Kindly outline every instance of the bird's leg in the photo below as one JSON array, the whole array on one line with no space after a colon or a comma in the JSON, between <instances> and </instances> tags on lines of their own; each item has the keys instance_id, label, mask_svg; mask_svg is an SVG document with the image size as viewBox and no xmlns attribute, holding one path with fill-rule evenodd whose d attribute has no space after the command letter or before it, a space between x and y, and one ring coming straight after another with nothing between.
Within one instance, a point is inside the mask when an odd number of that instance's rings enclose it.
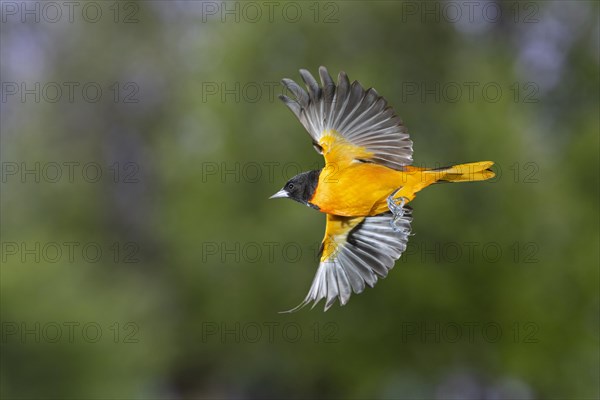
<instances>
[{"instance_id":1,"label":"bird's leg","mask_svg":"<svg viewBox=\"0 0 600 400\"><path fill-rule=\"evenodd\" d=\"M387 203L388 207L393 214L393 218L390 224L392 228L395 232L403 232L407 229L402 226L402 218L404 215L404 205L409 200L405 197L393 198L398 192L402 188L399 188L390 195L387 199Z\"/></svg>"},{"instance_id":2,"label":"bird's leg","mask_svg":"<svg viewBox=\"0 0 600 400\"><path fill-rule=\"evenodd\" d=\"M403 216L404 212L403 206L406 204L407 198L402 196L397 199L393 197L402 189L400 188L387 197L387 203L388 207L395 217L400 218Z\"/></svg>"}]
</instances>

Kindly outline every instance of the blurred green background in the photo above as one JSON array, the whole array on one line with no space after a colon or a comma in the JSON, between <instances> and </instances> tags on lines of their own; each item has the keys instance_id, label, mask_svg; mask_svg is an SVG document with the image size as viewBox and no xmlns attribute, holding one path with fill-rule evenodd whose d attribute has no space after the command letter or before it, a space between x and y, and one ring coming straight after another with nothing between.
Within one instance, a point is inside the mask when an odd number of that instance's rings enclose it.
<instances>
[{"instance_id":1,"label":"blurred green background","mask_svg":"<svg viewBox=\"0 0 600 400\"><path fill-rule=\"evenodd\" d=\"M75 2L72 9L62 3L3 2L1 30L1 237L1 398L121 399L138 398L467 398L472 399L599 398L599 387L599 23L597 2L365 2ZM322 312L322 305L293 314L278 314L303 300L317 267L316 250L324 233L324 215L289 201L266 201L295 173L322 165L301 125L278 99L281 77L299 80L299 67L313 71L324 64L334 76L341 70L385 96L408 126L414 142L416 164L434 167L457 162L495 160L498 177L491 182L435 186L422 192L414 202L414 233L408 250L388 277L341 307Z\"/></svg>"}]
</instances>

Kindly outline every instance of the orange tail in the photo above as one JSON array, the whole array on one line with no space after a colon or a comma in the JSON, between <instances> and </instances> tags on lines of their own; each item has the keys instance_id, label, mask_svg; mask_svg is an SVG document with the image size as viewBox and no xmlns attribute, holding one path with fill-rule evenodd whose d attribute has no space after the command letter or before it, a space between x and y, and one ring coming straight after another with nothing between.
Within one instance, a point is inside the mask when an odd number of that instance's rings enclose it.
<instances>
[{"instance_id":1,"label":"orange tail","mask_svg":"<svg viewBox=\"0 0 600 400\"><path fill-rule=\"evenodd\" d=\"M462 164L449 167L439 168L424 171L427 174L432 174L437 175L435 181L436 182L468 182L488 180L494 177L495 173L489 169L494 163L490 161L483 161L478 162Z\"/></svg>"}]
</instances>

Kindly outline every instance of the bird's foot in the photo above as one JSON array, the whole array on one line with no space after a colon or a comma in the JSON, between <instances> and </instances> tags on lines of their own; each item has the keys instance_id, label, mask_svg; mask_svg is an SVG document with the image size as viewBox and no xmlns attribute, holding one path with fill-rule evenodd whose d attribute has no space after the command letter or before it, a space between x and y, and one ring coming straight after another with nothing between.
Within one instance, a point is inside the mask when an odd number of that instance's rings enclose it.
<instances>
[{"instance_id":1,"label":"bird's foot","mask_svg":"<svg viewBox=\"0 0 600 400\"><path fill-rule=\"evenodd\" d=\"M398 192L401 188L393 192L387 199L387 204L389 208L393 215L392 222L391 220L390 224L394 232L408 232L405 221L402 219L404 215L405 211L404 206L409 200L405 197L393 198Z\"/></svg>"}]
</instances>

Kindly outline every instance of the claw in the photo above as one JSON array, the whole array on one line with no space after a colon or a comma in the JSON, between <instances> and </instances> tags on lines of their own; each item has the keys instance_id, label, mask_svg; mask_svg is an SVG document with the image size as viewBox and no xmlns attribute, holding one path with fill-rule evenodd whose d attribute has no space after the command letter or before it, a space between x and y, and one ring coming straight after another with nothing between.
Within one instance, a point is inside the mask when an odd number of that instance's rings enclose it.
<instances>
[{"instance_id":1,"label":"claw","mask_svg":"<svg viewBox=\"0 0 600 400\"><path fill-rule=\"evenodd\" d=\"M390 224L392 228L395 232L399 232L408 233L408 229L404 226L402 218L404 215L405 210L403 208L408 199L406 197L402 197L395 199L394 197L398 192L401 188L399 188L390 195L387 199L388 208L389 208L393 215L393 218Z\"/></svg>"},{"instance_id":2,"label":"claw","mask_svg":"<svg viewBox=\"0 0 600 400\"><path fill-rule=\"evenodd\" d=\"M403 207L407 199L404 197L400 197L399 199L395 199L394 197L398 192L401 188L393 192L387 199L387 203L388 207L390 210L394 215L401 214L400 217L404 212Z\"/></svg>"}]
</instances>

